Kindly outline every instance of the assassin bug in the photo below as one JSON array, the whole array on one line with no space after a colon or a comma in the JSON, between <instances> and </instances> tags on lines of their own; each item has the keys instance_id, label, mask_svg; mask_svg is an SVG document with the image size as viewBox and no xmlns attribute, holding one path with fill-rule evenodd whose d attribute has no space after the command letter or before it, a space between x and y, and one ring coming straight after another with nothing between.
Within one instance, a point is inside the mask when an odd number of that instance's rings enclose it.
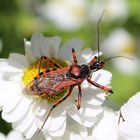
<instances>
[{"instance_id":1,"label":"assassin bug","mask_svg":"<svg viewBox=\"0 0 140 140\"><path fill-rule=\"evenodd\" d=\"M40 72L39 73L30 84L26 87L27 91L30 95L42 96L46 96L50 94L54 94L60 91L66 89L64 88L69 88L68 93L58 101L52 105L52 106L42 126L40 130L42 129L44 125L54 108L58 106L60 104L70 96L74 87L77 86L79 91L78 92L78 96L76 101L75 102L78 110L79 109L80 109L82 97L82 92L81 85L84 80L86 80L91 84L105 91L109 92L110 93L106 95L109 96L114 92L112 90L91 80L91 77L92 73L97 71L103 68L105 62L103 61L100 62L96 56L87 64L78 65L78 64L75 51L73 47L72 50L73 64L69 66L62 68L60 68L60 70L58 65L54 63L54 64L58 68L51 71L47 70L43 72L38 71ZM49 59L53 64L52 60L46 57L41 57L41 60L44 59ZM41 65L41 61L40 62Z\"/></svg>"},{"instance_id":2,"label":"assassin bug","mask_svg":"<svg viewBox=\"0 0 140 140\"><path fill-rule=\"evenodd\" d=\"M103 90L108 92L107 97L111 95L113 93L112 89L106 87L97 83L96 82L91 80L92 73L97 71L103 68L105 62L112 58L116 58L115 57L111 57L103 61L100 61L99 54L99 24L103 15L104 14L102 14L97 25L98 29L98 56L95 56L89 63L85 64L79 65L76 57L76 53L74 49L75 48L72 48L72 52L73 64L69 66L62 68L51 59L47 57L43 56L41 57L38 72L38 74L30 84L26 87L27 93L31 95L36 96L44 97L50 95L55 94L62 91L66 89L68 89L68 92L59 100L52 104L51 108L43 124L40 129L41 130L45 124L45 123L54 109L64 101L71 95L73 88L77 86L78 88L78 96L76 101L75 102L77 109L80 109L81 105L82 97L82 92L81 85L85 79L87 82ZM50 70L46 69L48 70L41 72L40 71L41 64L43 59L47 59L47 60L48 63L52 63L55 67L54 69ZM119 57L123 57L121 56L116 56Z\"/></svg>"},{"instance_id":3,"label":"assassin bug","mask_svg":"<svg viewBox=\"0 0 140 140\"><path fill-rule=\"evenodd\" d=\"M53 104L52 105L45 120L40 129L41 130L45 124L50 115L54 109L71 95L73 88L77 86L78 88L78 96L76 101L75 99L75 102L77 109L80 109L81 105L82 97L82 92L81 85L85 79L86 80L89 81L87 82L105 91L110 92L106 95L109 96L114 92L111 89L99 84L94 81L91 80L92 73L97 71L103 68L105 61L100 61L99 56L97 56L94 57L89 63L85 64L79 65L76 57L76 53L74 49L75 48L72 48L72 52L73 64L69 66L62 68L60 68L58 64L57 64L50 58L43 56L41 57L38 72L38 74L34 79L26 88L28 94L31 95L35 96L44 97L50 95L55 94L62 91L66 89L68 89L68 92L59 100ZM48 70L41 72L40 71L41 64L43 59L47 59L47 60L48 63L52 63L55 67L54 69L50 70L46 69ZM99 24L103 15L104 14L102 14L97 25L98 29L98 55L99 55Z\"/></svg>"}]
</instances>

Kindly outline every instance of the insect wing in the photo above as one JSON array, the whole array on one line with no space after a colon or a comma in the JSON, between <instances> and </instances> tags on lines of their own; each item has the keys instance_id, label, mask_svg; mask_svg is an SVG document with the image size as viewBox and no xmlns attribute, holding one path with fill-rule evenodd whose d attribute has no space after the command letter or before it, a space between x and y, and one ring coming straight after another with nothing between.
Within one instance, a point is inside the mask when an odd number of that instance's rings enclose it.
<instances>
[{"instance_id":1,"label":"insect wing","mask_svg":"<svg viewBox=\"0 0 140 140\"><path fill-rule=\"evenodd\" d=\"M55 87L57 86L64 81L64 78L62 74L60 75L56 74L52 75L49 74L45 77L41 76L40 78L35 79L28 85L26 89L27 89L27 93L31 95L35 95L42 96L54 93L55 91L56 93Z\"/></svg>"}]
</instances>

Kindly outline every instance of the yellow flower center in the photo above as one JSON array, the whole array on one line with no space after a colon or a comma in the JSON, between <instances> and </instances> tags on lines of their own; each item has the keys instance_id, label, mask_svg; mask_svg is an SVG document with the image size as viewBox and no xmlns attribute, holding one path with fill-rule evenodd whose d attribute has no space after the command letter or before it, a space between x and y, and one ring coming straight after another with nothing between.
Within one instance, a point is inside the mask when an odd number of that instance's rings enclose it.
<instances>
[{"instance_id":1,"label":"yellow flower center","mask_svg":"<svg viewBox=\"0 0 140 140\"><path fill-rule=\"evenodd\" d=\"M135 42L134 42L130 41L132 42L128 42L122 45L127 47L121 47L124 49L121 50L122 54L130 54L130 55L134 54L135 50L135 46L136 46Z\"/></svg>"},{"instance_id":2,"label":"yellow flower center","mask_svg":"<svg viewBox=\"0 0 140 140\"><path fill-rule=\"evenodd\" d=\"M124 48L122 51L122 53L127 54L134 54L134 52L135 48L133 47L126 47L128 48Z\"/></svg>"},{"instance_id":3,"label":"yellow flower center","mask_svg":"<svg viewBox=\"0 0 140 140\"><path fill-rule=\"evenodd\" d=\"M25 86L30 86L30 84L38 74L39 67L40 61L41 60L38 60L36 61L29 66L29 67L24 70L24 74L23 75L22 80ZM48 102L48 103L52 104L58 101L63 97L66 92L67 92L68 88L66 88L61 90L57 92L56 92L53 94L49 94L45 96L36 95L32 95L33 98L41 100L44 99L42 100L46 99ZM46 71L48 69L52 69L57 67L52 63L50 63L48 59L42 59L42 62L40 68L40 72ZM67 66L66 62L63 61L55 58L50 58L53 62L57 64L60 68L62 68ZM30 93L27 94L30 95Z\"/></svg>"}]
</instances>

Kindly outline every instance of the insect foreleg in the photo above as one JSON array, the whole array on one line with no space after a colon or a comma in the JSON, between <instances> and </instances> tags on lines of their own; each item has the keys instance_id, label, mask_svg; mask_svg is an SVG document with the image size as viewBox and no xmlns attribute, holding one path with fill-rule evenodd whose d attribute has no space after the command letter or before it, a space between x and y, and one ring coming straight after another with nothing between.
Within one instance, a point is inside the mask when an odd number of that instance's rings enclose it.
<instances>
[{"instance_id":1,"label":"insect foreleg","mask_svg":"<svg viewBox=\"0 0 140 140\"><path fill-rule=\"evenodd\" d=\"M42 56L40 59L40 61L38 71L38 75L40 72L40 70L43 58L44 59L49 61L46 61L50 64L53 64L56 68L60 68L61 67L57 64L51 59L45 56Z\"/></svg>"},{"instance_id":2,"label":"insect foreleg","mask_svg":"<svg viewBox=\"0 0 140 140\"><path fill-rule=\"evenodd\" d=\"M73 47L72 50L73 63L76 64L78 63L76 56L76 53Z\"/></svg>"},{"instance_id":3,"label":"insect foreleg","mask_svg":"<svg viewBox=\"0 0 140 140\"><path fill-rule=\"evenodd\" d=\"M87 79L88 82L97 87L105 91L109 92L109 94L107 94L107 97L111 95L112 93L113 95L113 91L110 89L106 87L95 82L89 79Z\"/></svg>"},{"instance_id":4,"label":"insect foreleg","mask_svg":"<svg viewBox=\"0 0 140 140\"><path fill-rule=\"evenodd\" d=\"M96 56L94 57L93 58L89 63L89 66L91 64L95 64L93 63L97 62L97 57Z\"/></svg>"},{"instance_id":5,"label":"insect foreleg","mask_svg":"<svg viewBox=\"0 0 140 140\"><path fill-rule=\"evenodd\" d=\"M70 86L69 90L66 96L65 96L60 100L53 105L50 110L46 118L41 127L39 131L40 132L43 128L50 115L54 109L56 107L60 104L70 96L73 89L73 86Z\"/></svg>"},{"instance_id":6,"label":"insect foreleg","mask_svg":"<svg viewBox=\"0 0 140 140\"><path fill-rule=\"evenodd\" d=\"M75 101L78 111L79 110L81 106L82 94L82 90L80 85L78 85L78 91L79 89L78 95L78 99L76 100Z\"/></svg>"}]
</instances>

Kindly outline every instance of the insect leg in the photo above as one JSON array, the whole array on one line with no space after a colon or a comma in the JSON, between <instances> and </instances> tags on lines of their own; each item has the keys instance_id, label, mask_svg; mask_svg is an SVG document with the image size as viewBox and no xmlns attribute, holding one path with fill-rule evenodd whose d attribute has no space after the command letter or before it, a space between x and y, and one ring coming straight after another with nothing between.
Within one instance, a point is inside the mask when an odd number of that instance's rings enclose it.
<instances>
[{"instance_id":1,"label":"insect leg","mask_svg":"<svg viewBox=\"0 0 140 140\"><path fill-rule=\"evenodd\" d=\"M97 62L97 56L93 57L93 59L88 63L91 64L95 64L93 63Z\"/></svg>"},{"instance_id":2,"label":"insect leg","mask_svg":"<svg viewBox=\"0 0 140 140\"><path fill-rule=\"evenodd\" d=\"M40 73L41 63L42 65L42 59L45 57L43 56L42 56L39 63L38 74Z\"/></svg>"},{"instance_id":3,"label":"insect leg","mask_svg":"<svg viewBox=\"0 0 140 140\"><path fill-rule=\"evenodd\" d=\"M74 49L75 48L72 48L72 52L73 62L75 64L79 63L77 62L76 53Z\"/></svg>"},{"instance_id":4,"label":"insect leg","mask_svg":"<svg viewBox=\"0 0 140 140\"><path fill-rule=\"evenodd\" d=\"M81 105L82 93L81 87L82 86L78 85L78 90L79 90L78 94L78 98L75 102L78 110L80 109Z\"/></svg>"},{"instance_id":5,"label":"insect leg","mask_svg":"<svg viewBox=\"0 0 140 140\"><path fill-rule=\"evenodd\" d=\"M42 130L45 124L48 119L54 108L58 106L60 104L70 96L73 88L73 86L70 86L69 90L67 95L65 96L60 100L53 105L50 110L47 116L40 129L39 128L39 132Z\"/></svg>"},{"instance_id":6,"label":"insect leg","mask_svg":"<svg viewBox=\"0 0 140 140\"><path fill-rule=\"evenodd\" d=\"M106 87L95 82L89 79L87 79L88 82L97 87L105 91L109 92L109 94L107 94L107 97L111 95L112 93L113 95L113 93L112 89L110 89Z\"/></svg>"},{"instance_id":7,"label":"insect leg","mask_svg":"<svg viewBox=\"0 0 140 140\"><path fill-rule=\"evenodd\" d=\"M40 71L40 70L42 62L43 59L48 60L49 65L50 64L53 64L56 68L60 68L61 67L57 64L51 59L45 56L42 56L40 60L38 72L39 75Z\"/></svg>"}]
</instances>

